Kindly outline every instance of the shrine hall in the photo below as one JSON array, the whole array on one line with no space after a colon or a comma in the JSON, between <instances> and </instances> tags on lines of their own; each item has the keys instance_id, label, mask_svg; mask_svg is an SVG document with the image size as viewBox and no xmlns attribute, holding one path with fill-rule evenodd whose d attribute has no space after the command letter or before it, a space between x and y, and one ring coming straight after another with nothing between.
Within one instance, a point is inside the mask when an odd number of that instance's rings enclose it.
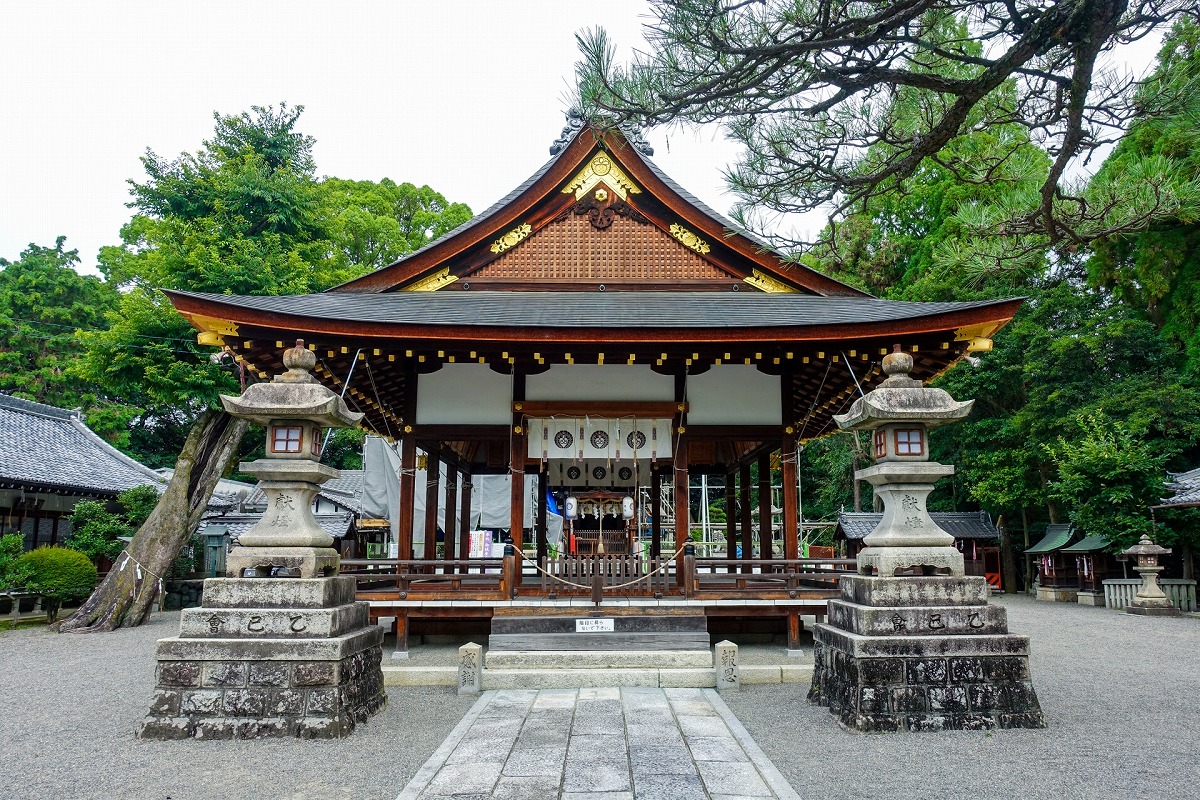
<instances>
[{"instance_id":1,"label":"shrine hall","mask_svg":"<svg viewBox=\"0 0 1200 800\"><path fill-rule=\"evenodd\" d=\"M658 168L640 133L600 129L571 117L548 162L491 208L408 257L319 295L245 296L168 291L171 302L199 331L199 342L225 349L260 380L282 372L282 351L299 339L318 356L315 376L364 416L363 427L395 444L401 460L395 558L342 564L363 574L361 596L419 618L421 598L481 601L468 615L491 616L498 603L521 597L684 597L719 616L730 598L754 604L763 615L795 616L797 603L833 596L829 576L847 565L801 557L796 454L804 442L836 431L832 417L882 381L881 358L898 346L914 357L913 378L931 380L972 350L990 349L992 335L1013 317L1020 300L936 303L884 301L778 255L682 189ZM468 556L472 477L511 475L510 535L516 566ZM704 475L726 476L728 548L722 560L690 555L689 479ZM566 519L570 548L553 548L547 537L548 494ZM442 553L436 550L437 514L425 514L424 531L414 531L414 505L420 492L427 508L443 509ZM539 488L533 521L526 518L525 505L535 475ZM417 449L427 454L429 480L417 485ZM775 513L769 483L773 465L782 490ZM753 464L757 466L758 509L750 505Z\"/></svg>"}]
</instances>

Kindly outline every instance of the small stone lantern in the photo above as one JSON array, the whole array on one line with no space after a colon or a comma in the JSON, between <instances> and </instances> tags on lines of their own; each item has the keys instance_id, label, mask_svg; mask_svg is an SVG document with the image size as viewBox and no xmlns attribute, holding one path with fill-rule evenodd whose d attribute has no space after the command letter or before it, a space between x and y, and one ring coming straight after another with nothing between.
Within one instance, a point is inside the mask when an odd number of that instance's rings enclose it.
<instances>
[{"instance_id":1,"label":"small stone lantern","mask_svg":"<svg viewBox=\"0 0 1200 800\"><path fill-rule=\"evenodd\" d=\"M928 514L925 501L939 478L954 474L954 467L928 460L928 429L967 417L975 401L956 402L945 390L924 387L923 382L909 377L914 360L896 344L894 352L883 358L882 368L888 376L879 387L856 400L847 414L833 417L841 429L873 431L874 466L855 472L855 479L868 481L885 504L882 522L864 539L865 549L858 555L859 574L888 577L914 570L921 574L964 576L964 556L953 546L953 537L938 527Z\"/></svg>"},{"instance_id":2,"label":"small stone lantern","mask_svg":"<svg viewBox=\"0 0 1200 800\"><path fill-rule=\"evenodd\" d=\"M239 537L238 544L227 557L228 577L263 577L280 576L310 578L335 574L339 560L331 537L317 523L311 512L311 503L321 484L338 474L337 470L319 463L323 428L355 427L364 415L350 411L342 399L314 379L309 371L316 365L316 356L304 346L303 340L297 340L296 346L283 352L283 362L288 371L275 377L272 382L252 385L240 397L221 396L221 400L228 413L266 426L266 458L239 465L242 470L258 477L269 504L263 519Z\"/></svg>"},{"instance_id":3,"label":"small stone lantern","mask_svg":"<svg viewBox=\"0 0 1200 800\"><path fill-rule=\"evenodd\" d=\"M1158 584L1158 575L1164 568L1158 564L1159 557L1171 553L1171 549L1162 547L1152 542L1148 535L1143 534L1138 543L1121 554L1137 558L1134 570L1141 575L1143 583L1139 589L1133 602L1126 606L1126 612L1131 614L1161 616L1172 616L1180 614Z\"/></svg>"}]
</instances>

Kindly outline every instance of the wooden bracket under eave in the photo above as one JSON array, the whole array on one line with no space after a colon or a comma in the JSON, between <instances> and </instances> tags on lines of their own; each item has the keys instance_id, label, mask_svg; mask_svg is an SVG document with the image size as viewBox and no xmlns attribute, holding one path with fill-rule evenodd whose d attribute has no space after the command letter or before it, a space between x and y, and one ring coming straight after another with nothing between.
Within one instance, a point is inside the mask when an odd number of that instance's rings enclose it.
<instances>
[{"instance_id":1,"label":"wooden bracket under eave","mask_svg":"<svg viewBox=\"0 0 1200 800\"><path fill-rule=\"evenodd\" d=\"M224 346L224 337L229 336L234 337L238 335L238 325L232 321L195 314L193 315L184 315L198 331L197 338L198 345Z\"/></svg>"}]
</instances>

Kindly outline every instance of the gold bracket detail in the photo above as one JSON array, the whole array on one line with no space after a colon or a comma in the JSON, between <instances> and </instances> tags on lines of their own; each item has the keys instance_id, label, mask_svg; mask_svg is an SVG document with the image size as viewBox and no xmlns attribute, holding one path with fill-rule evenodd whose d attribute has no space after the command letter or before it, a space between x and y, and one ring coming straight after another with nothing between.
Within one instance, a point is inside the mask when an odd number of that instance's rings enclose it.
<instances>
[{"instance_id":1,"label":"gold bracket detail","mask_svg":"<svg viewBox=\"0 0 1200 800\"><path fill-rule=\"evenodd\" d=\"M562 193L569 194L573 192L577 201L581 200L602 182L609 187L623 200L627 200L630 193L637 194L642 190L616 165L606 153L598 153L587 166L568 182Z\"/></svg>"},{"instance_id":2,"label":"gold bracket detail","mask_svg":"<svg viewBox=\"0 0 1200 800\"><path fill-rule=\"evenodd\" d=\"M458 280L458 276L451 274L448 267L433 274L417 280L401 288L401 291L420 292L429 292L436 291Z\"/></svg>"},{"instance_id":3,"label":"gold bracket detail","mask_svg":"<svg viewBox=\"0 0 1200 800\"><path fill-rule=\"evenodd\" d=\"M743 279L744 282L767 293L798 293L797 289L782 282L756 269L752 269L752 275Z\"/></svg>"},{"instance_id":4,"label":"gold bracket detail","mask_svg":"<svg viewBox=\"0 0 1200 800\"><path fill-rule=\"evenodd\" d=\"M191 315L189 318L193 325L199 329L197 336L197 343L203 345L224 346L223 336L237 337L238 333L238 325L232 321L200 315Z\"/></svg>"},{"instance_id":5,"label":"gold bracket detail","mask_svg":"<svg viewBox=\"0 0 1200 800\"><path fill-rule=\"evenodd\" d=\"M687 247L701 254L706 254L710 252L710 247L707 242L701 239L689 230L678 224L671 224L670 229L671 235Z\"/></svg>"},{"instance_id":6,"label":"gold bracket detail","mask_svg":"<svg viewBox=\"0 0 1200 800\"><path fill-rule=\"evenodd\" d=\"M493 243L490 247L491 252L495 254L500 254L512 248L529 236L532 231L531 225L527 223L515 228Z\"/></svg>"}]
</instances>

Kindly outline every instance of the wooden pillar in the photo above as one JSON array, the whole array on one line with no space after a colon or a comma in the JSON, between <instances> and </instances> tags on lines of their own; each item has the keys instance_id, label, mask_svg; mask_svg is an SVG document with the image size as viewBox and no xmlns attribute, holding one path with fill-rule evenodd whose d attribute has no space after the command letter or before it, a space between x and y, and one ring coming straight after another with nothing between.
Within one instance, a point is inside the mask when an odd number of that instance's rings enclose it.
<instances>
[{"instance_id":1,"label":"wooden pillar","mask_svg":"<svg viewBox=\"0 0 1200 800\"><path fill-rule=\"evenodd\" d=\"M523 415L515 406L524 400L525 390L525 376L513 366L512 397L514 406L510 434L509 470L511 482L510 505L510 535L518 553L522 548L524 518L525 470L526 450L523 419Z\"/></svg>"},{"instance_id":2,"label":"wooden pillar","mask_svg":"<svg viewBox=\"0 0 1200 800\"><path fill-rule=\"evenodd\" d=\"M803 630L803 622L798 611L794 606L788 609L787 628L787 645L788 655L798 655L801 648L801 634Z\"/></svg>"},{"instance_id":3,"label":"wooden pillar","mask_svg":"<svg viewBox=\"0 0 1200 800\"><path fill-rule=\"evenodd\" d=\"M759 518L759 533L760 558L767 560L773 559L773 540L770 453L764 453L759 456L758 464Z\"/></svg>"},{"instance_id":4,"label":"wooden pillar","mask_svg":"<svg viewBox=\"0 0 1200 800\"><path fill-rule=\"evenodd\" d=\"M538 476L538 499L536 529L536 535L537 559L539 563L548 556L548 514L547 503L549 474L547 465L543 465Z\"/></svg>"},{"instance_id":5,"label":"wooden pillar","mask_svg":"<svg viewBox=\"0 0 1200 800\"><path fill-rule=\"evenodd\" d=\"M457 509L458 493L457 478L458 472L456 466L448 458L447 463L447 476L445 496L444 558L449 561L457 558L457 526L458 520Z\"/></svg>"},{"instance_id":6,"label":"wooden pillar","mask_svg":"<svg viewBox=\"0 0 1200 800\"><path fill-rule=\"evenodd\" d=\"M674 478L675 530L675 550L681 548L690 536L690 521L688 449L687 441L681 433L678 438L674 460Z\"/></svg>"},{"instance_id":7,"label":"wooden pillar","mask_svg":"<svg viewBox=\"0 0 1200 800\"><path fill-rule=\"evenodd\" d=\"M783 437L781 448L782 484L782 503L784 551L784 558L791 560L799 558L797 481L796 442L794 435L788 434Z\"/></svg>"},{"instance_id":8,"label":"wooden pillar","mask_svg":"<svg viewBox=\"0 0 1200 800\"><path fill-rule=\"evenodd\" d=\"M460 514L459 529L459 546L460 558L465 559L469 557L470 543L472 500L472 477L469 471L462 474L460 482L460 497L459 510ZM464 567L464 572L468 569Z\"/></svg>"},{"instance_id":9,"label":"wooden pillar","mask_svg":"<svg viewBox=\"0 0 1200 800\"><path fill-rule=\"evenodd\" d=\"M401 473L399 482L398 539L398 558L404 560L413 559L413 535L414 515L416 446L415 439L411 432L407 432L400 438L401 458Z\"/></svg>"},{"instance_id":10,"label":"wooden pillar","mask_svg":"<svg viewBox=\"0 0 1200 800\"><path fill-rule=\"evenodd\" d=\"M737 544L737 507L736 474L732 469L725 474L726 539L727 560L731 562L736 558ZM727 568L727 572L735 572L735 568L731 563Z\"/></svg>"},{"instance_id":11,"label":"wooden pillar","mask_svg":"<svg viewBox=\"0 0 1200 800\"><path fill-rule=\"evenodd\" d=\"M652 533L651 544L651 557L656 558L661 556L662 510L661 494L662 484L662 472L653 464L651 470L651 529Z\"/></svg>"},{"instance_id":12,"label":"wooden pillar","mask_svg":"<svg viewBox=\"0 0 1200 800\"><path fill-rule=\"evenodd\" d=\"M683 412L686 395L687 374L685 370L674 374L674 397L677 408L673 421L675 428L675 450L673 462L673 483L675 514L675 551L679 550L690 537L690 502L688 441L685 437L686 413Z\"/></svg>"},{"instance_id":13,"label":"wooden pillar","mask_svg":"<svg viewBox=\"0 0 1200 800\"><path fill-rule=\"evenodd\" d=\"M397 609L397 615L393 627L396 640L392 658L405 659L409 658L408 647L408 636L409 626L408 613L406 609Z\"/></svg>"},{"instance_id":14,"label":"wooden pillar","mask_svg":"<svg viewBox=\"0 0 1200 800\"><path fill-rule=\"evenodd\" d=\"M423 558L428 561L436 560L436 535L438 515L440 474L440 460L435 446L429 446L427 450L427 470L426 501L424 532L425 539L424 543Z\"/></svg>"},{"instance_id":15,"label":"wooden pillar","mask_svg":"<svg viewBox=\"0 0 1200 800\"><path fill-rule=\"evenodd\" d=\"M740 466L739 475L739 503L740 519L741 549L742 559L748 559L753 558L752 536L751 479L751 464L747 461L743 461ZM751 571L750 565L744 565L742 571L746 573Z\"/></svg>"},{"instance_id":16,"label":"wooden pillar","mask_svg":"<svg viewBox=\"0 0 1200 800\"><path fill-rule=\"evenodd\" d=\"M400 440L401 471L399 481L399 505L397 525L397 555L400 560L409 560L413 558L415 493L416 443L412 428L416 418L418 380L416 370L410 361L404 372L404 398L402 415L405 423Z\"/></svg>"}]
</instances>

